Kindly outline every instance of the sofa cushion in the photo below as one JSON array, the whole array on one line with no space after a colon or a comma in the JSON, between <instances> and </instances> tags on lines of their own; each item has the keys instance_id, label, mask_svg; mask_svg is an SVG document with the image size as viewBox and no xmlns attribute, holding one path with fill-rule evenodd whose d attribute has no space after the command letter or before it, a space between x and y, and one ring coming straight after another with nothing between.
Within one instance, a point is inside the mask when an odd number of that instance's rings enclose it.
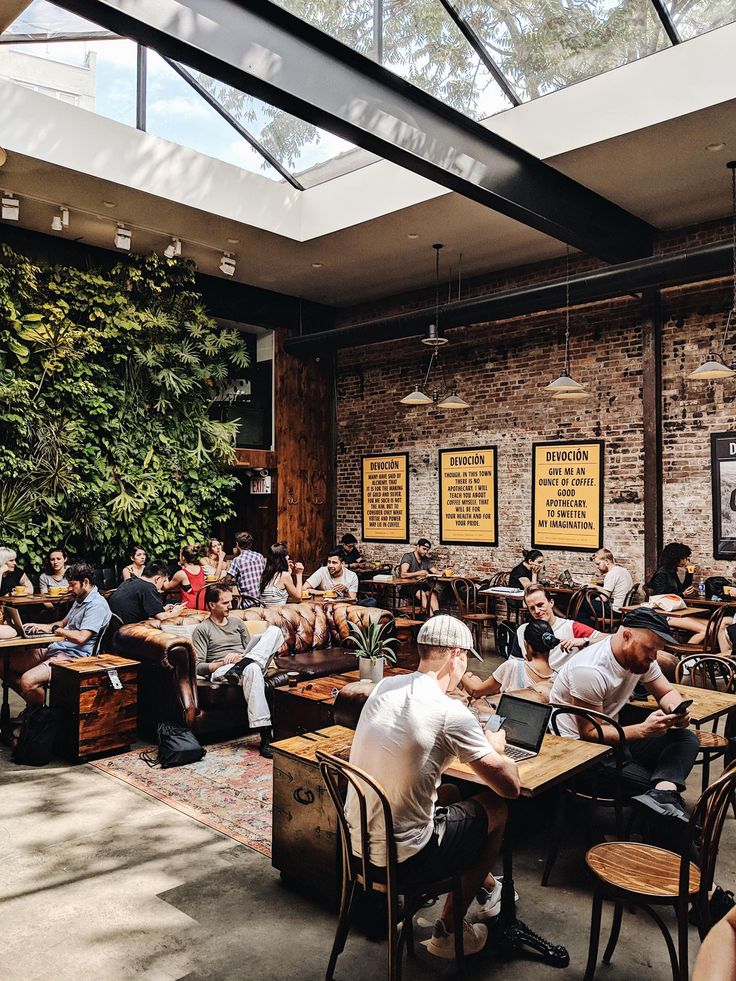
<instances>
[{"instance_id":1,"label":"sofa cushion","mask_svg":"<svg viewBox=\"0 0 736 981\"><path fill-rule=\"evenodd\" d=\"M277 655L274 659L275 666L284 671L299 671L303 677L315 677L335 673L342 673L357 669L357 660L351 652L339 647L331 647L299 654L289 655Z\"/></svg>"}]
</instances>

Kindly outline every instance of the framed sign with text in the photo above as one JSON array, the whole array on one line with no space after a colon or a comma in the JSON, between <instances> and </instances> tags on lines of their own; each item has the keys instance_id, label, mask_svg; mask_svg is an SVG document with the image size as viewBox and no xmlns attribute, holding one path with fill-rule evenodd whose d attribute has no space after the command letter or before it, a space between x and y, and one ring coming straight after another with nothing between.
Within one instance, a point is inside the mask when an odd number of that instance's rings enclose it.
<instances>
[{"instance_id":1,"label":"framed sign with text","mask_svg":"<svg viewBox=\"0 0 736 981\"><path fill-rule=\"evenodd\" d=\"M409 537L409 453L362 456L362 541L367 542L407 542Z\"/></svg>"},{"instance_id":2,"label":"framed sign with text","mask_svg":"<svg viewBox=\"0 0 736 981\"><path fill-rule=\"evenodd\" d=\"M534 443L532 447L532 547L576 551L595 551L603 546L604 441L599 440L562 442Z\"/></svg>"},{"instance_id":3,"label":"framed sign with text","mask_svg":"<svg viewBox=\"0 0 736 981\"><path fill-rule=\"evenodd\" d=\"M736 558L736 432L711 434L712 505L713 539L713 554L715 558Z\"/></svg>"},{"instance_id":4,"label":"framed sign with text","mask_svg":"<svg viewBox=\"0 0 736 981\"><path fill-rule=\"evenodd\" d=\"M440 543L445 544L478 545L497 546L497 475L495 446L442 449L438 453L439 493L440 509L439 513Z\"/></svg>"}]
</instances>

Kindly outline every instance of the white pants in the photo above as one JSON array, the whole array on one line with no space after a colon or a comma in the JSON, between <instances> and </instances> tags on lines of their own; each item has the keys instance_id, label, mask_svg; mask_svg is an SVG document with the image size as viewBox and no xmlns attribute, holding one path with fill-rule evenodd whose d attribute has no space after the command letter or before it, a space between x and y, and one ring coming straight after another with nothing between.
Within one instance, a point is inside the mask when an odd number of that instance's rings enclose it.
<instances>
[{"instance_id":1,"label":"white pants","mask_svg":"<svg viewBox=\"0 0 736 981\"><path fill-rule=\"evenodd\" d=\"M268 667L272 658L283 643L283 635L278 627L270 625L264 633L251 639L245 649L245 655L257 663L247 665L243 671L241 681L244 697L247 704L248 720L250 728L261 728L271 725L270 712L265 693L264 672ZM234 665L224 665L212 673L210 680L217 683Z\"/></svg>"}]
</instances>

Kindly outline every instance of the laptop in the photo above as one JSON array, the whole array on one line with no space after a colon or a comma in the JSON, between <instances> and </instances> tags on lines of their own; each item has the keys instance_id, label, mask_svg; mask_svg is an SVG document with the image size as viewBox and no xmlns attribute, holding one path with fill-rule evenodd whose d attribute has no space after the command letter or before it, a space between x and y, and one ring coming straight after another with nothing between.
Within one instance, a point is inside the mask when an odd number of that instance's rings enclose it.
<instances>
[{"instance_id":1,"label":"laptop","mask_svg":"<svg viewBox=\"0 0 736 981\"><path fill-rule=\"evenodd\" d=\"M538 755L552 712L550 705L514 696L503 694L498 702L497 715L505 719L502 726L506 734L505 755L515 761L521 761Z\"/></svg>"},{"instance_id":2,"label":"laptop","mask_svg":"<svg viewBox=\"0 0 736 981\"><path fill-rule=\"evenodd\" d=\"M50 638L54 640L60 639L49 631L41 631L27 630L25 625L21 619L18 610L13 607L6 606L4 610L4 614L6 618L15 629L18 637L26 639L32 639L47 640Z\"/></svg>"}]
</instances>

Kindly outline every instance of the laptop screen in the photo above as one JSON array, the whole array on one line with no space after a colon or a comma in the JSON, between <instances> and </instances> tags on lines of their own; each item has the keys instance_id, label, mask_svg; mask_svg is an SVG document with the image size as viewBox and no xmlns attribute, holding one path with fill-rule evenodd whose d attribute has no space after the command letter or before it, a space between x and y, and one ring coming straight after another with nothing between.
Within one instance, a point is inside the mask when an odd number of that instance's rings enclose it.
<instances>
[{"instance_id":1,"label":"laptop screen","mask_svg":"<svg viewBox=\"0 0 736 981\"><path fill-rule=\"evenodd\" d=\"M538 752L542 742L552 711L551 706L526 699L504 694L500 699L497 710L497 715L505 717L505 721L503 725L508 743L526 749Z\"/></svg>"}]
</instances>

